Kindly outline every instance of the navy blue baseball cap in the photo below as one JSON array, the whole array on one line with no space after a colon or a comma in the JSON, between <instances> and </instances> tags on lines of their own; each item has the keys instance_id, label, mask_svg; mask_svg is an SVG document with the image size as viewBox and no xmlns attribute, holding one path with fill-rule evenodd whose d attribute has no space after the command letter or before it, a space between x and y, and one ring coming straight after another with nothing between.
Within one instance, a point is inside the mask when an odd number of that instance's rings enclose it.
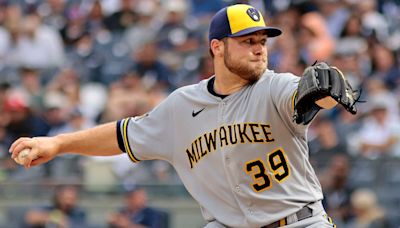
<instances>
[{"instance_id":1,"label":"navy blue baseball cap","mask_svg":"<svg viewBox=\"0 0 400 228\"><path fill-rule=\"evenodd\" d=\"M243 4L237 4L230 6L226 7L217 12L213 17L210 24L209 33L209 43L213 39L217 39L219 40L226 37L236 37L246 35L258 31L265 30L268 37L275 37L281 35L282 31L278 28L266 26L264 19L262 15L258 10L253 7L249 5Z\"/></svg>"}]
</instances>

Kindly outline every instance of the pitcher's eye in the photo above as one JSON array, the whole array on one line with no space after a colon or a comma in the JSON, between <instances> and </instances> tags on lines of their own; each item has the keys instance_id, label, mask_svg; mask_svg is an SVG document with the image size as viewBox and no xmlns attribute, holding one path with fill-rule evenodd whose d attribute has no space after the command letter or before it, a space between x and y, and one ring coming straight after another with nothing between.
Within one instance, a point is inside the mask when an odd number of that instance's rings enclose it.
<instances>
[{"instance_id":1,"label":"pitcher's eye","mask_svg":"<svg viewBox=\"0 0 400 228\"><path fill-rule=\"evenodd\" d=\"M262 41L260 42L263 46L266 45L267 41L266 39L262 39L264 40L260 40Z\"/></svg>"},{"instance_id":2,"label":"pitcher's eye","mask_svg":"<svg viewBox=\"0 0 400 228\"><path fill-rule=\"evenodd\" d=\"M249 45L251 45L253 43L251 39L247 39L242 42Z\"/></svg>"}]
</instances>

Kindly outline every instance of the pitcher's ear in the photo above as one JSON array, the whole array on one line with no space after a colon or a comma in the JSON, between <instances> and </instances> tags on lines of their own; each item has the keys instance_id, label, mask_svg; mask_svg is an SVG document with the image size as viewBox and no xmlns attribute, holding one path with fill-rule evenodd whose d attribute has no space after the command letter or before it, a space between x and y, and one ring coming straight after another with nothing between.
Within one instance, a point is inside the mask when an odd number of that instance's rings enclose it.
<instances>
[{"instance_id":1,"label":"pitcher's ear","mask_svg":"<svg viewBox=\"0 0 400 228\"><path fill-rule=\"evenodd\" d=\"M224 45L225 45L223 41L222 40L214 39L210 41L210 52L212 56L223 56L224 52Z\"/></svg>"}]
</instances>

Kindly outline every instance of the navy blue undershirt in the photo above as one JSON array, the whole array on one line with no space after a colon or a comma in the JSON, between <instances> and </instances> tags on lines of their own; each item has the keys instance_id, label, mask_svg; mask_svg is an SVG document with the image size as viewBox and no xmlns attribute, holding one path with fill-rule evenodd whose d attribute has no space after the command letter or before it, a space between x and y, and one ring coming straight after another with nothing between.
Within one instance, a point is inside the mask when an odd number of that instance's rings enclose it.
<instances>
[{"instance_id":1,"label":"navy blue undershirt","mask_svg":"<svg viewBox=\"0 0 400 228\"><path fill-rule=\"evenodd\" d=\"M121 125L122 120L118 120L116 124L116 129L117 135L118 145L121 151L126 152L125 149L123 141L123 139L120 128L120 123Z\"/></svg>"},{"instance_id":2,"label":"navy blue undershirt","mask_svg":"<svg viewBox=\"0 0 400 228\"><path fill-rule=\"evenodd\" d=\"M229 95L223 95L216 93L214 89L215 77L214 77L210 79L207 86L208 91L213 95L221 98L222 99L223 99Z\"/></svg>"}]
</instances>

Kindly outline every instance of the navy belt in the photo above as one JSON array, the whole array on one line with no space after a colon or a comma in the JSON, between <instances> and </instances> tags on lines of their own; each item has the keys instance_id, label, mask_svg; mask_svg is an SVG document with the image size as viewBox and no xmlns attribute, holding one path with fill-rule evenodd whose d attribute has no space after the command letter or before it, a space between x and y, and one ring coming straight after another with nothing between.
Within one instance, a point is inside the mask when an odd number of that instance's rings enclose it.
<instances>
[{"instance_id":1,"label":"navy belt","mask_svg":"<svg viewBox=\"0 0 400 228\"><path fill-rule=\"evenodd\" d=\"M300 221L304 219L312 217L312 209L306 206L295 213L297 218L298 219L292 222L292 223L295 222ZM288 216L270 224L265 226L260 227L262 228L276 228L284 226L288 224Z\"/></svg>"}]
</instances>

